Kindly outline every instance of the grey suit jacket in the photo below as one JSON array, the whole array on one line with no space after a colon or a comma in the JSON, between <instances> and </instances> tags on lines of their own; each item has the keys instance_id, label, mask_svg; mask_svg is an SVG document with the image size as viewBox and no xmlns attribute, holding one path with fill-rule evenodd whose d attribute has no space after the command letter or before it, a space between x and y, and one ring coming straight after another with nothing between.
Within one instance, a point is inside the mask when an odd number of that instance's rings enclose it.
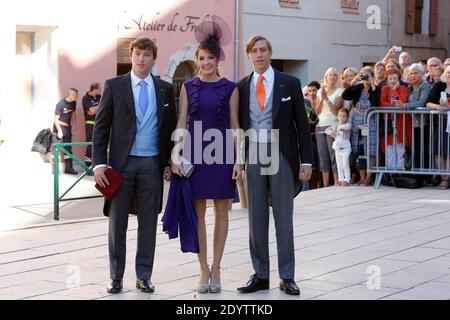
<instances>
[{"instance_id":1,"label":"grey suit jacket","mask_svg":"<svg viewBox=\"0 0 450 320\"><path fill-rule=\"evenodd\" d=\"M421 80L421 82L416 90L414 92L411 84L409 87L409 91L413 93L413 96L414 102L407 103L404 105L408 108L412 108L426 107L426 104L431 92L431 86L427 81L423 80Z\"/></svg>"},{"instance_id":2,"label":"grey suit jacket","mask_svg":"<svg viewBox=\"0 0 450 320\"><path fill-rule=\"evenodd\" d=\"M273 129L279 129L279 140L280 149L283 154L288 160L294 174L296 185L295 190L295 194L300 193L300 184L298 180L300 163L313 163L312 144L309 122L306 114L304 100L299 79L287 74L275 70L272 117ZM240 94L239 117L240 127L245 131L249 129L250 123L249 117L250 93L250 86L253 73L239 81L238 85Z\"/></svg>"},{"instance_id":3,"label":"grey suit jacket","mask_svg":"<svg viewBox=\"0 0 450 320\"><path fill-rule=\"evenodd\" d=\"M136 124L136 118L130 73L106 81L96 117L95 122L93 138L93 165L103 164L107 164L120 173L124 168L134 142L137 129ZM159 136L160 166L161 170L160 175L161 184L163 184L163 173L164 167L168 164L173 146L171 136L176 126L176 115L175 104L172 85L153 76L156 93ZM107 215L109 208L109 203L105 203L104 213ZM108 145L109 147L109 157L108 154Z\"/></svg>"}]
</instances>

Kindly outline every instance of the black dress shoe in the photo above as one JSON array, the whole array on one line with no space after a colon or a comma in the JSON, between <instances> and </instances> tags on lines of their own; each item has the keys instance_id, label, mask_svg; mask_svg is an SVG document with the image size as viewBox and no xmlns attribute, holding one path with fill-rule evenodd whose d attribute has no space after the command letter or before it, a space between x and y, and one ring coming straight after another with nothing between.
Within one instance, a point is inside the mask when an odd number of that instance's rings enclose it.
<instances>
[{"instance_id":1,"label":"black dress shoe","mask_svg":"<svg viewBox=\"0 0 450 320\"><path fill-rule=\"evenodd\" d=\"M237 289L240 293L251 293L256 292L260 290L268 290L269 288L269 280L267 279L262 279L258 278L256 274L253 274L245 286L241 287Z\"/></svg>"},{"instance_id":2,"label":"black dress shoe","mask_svg":"<svg viewBox=\"0 0 450 320\"><path fill-rule=\"evenodd\" d=\"M281 280L280 285L280 290L284 291L286 294L293 295L300 295L300 290L296 284L294 280L290 279L286 280Z\"/></svg>"},{"instance_id":3,"label":"black dress shoe","mask_svg":"<svg viewBox=\"0 0 450 320\"><path fill-rule=\"evenodd\" d=\"M120 293L123 287L123 281L121 280L112 280L110 284L107 287L107 292L110 293L117 294L115 293Z\"/></svg>"},{"instance_id":4,"label":"black dress shoe","mask_svg":"<svg viewBox=\"0 0 450 320\"><path fill-rule=\"evenodd\" d=\"M141 290L141 291L149 293L153 293L154 291L154 286L150 280L146 279L147 280L137 279L136 282L136 288Z\"/></svg>"},{"instance_id":5,"label":"black dress shoe","mask_svg":"<svg viewBox=\"0 0 450 320\"><path fill-rule=\"evenodd\" d=\"M78 175L78 172L76 171L72 168L68 168L64 170L64 173L67 174L74 175Z\"/></svg>"}]
</instances>

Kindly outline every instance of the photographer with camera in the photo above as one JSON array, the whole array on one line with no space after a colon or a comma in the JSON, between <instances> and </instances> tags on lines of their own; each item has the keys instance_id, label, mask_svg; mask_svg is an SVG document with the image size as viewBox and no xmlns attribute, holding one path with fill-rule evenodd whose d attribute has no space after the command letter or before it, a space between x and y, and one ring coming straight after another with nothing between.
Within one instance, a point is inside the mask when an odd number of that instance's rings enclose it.
<instances>
[{"instance_id":1,"label":"photographer with camera","mask_svg":"<svg viewBox=\"0 0 450 320\"><path fill-rule=\"evenodd\" d=\"M354 102L350 114L352 127L351 132L351 139L352 155L351 160L355 165L357 161L357 169L359 170L360 180L357 184L360 186L366 186L371 184L372 177L371 174L366 172L366 166L362 161L358 161L359 156L364 155L363 139L362 139L359 127L365 124L365 113L367 109L380 105L380 101L381 89L374 84L374 69L371 67L364 67L353 80L350 87L345 90L342 95L343 99L348 101L353 100ZM376 138L375 123L369 123L369 134L370 156L370 160L375 161L374 157L376 153Z\"/></svg>"},{"instance_id":2,"label":"photographer with camera","mask_svg":"<svg viewBox=\"0 0 450 320\"><path fill-rule=\"evenodd\" d=\"M413 61L412 60L412 55L405 51L402 52L403 48L400 46L395 45L391 48L390 48L388 52L382 61L386 64L387 64L390 59L395 59L397 54L400 53L399 58L399 69L403 70L411 65Z\"/></svg>"}]
</instances>

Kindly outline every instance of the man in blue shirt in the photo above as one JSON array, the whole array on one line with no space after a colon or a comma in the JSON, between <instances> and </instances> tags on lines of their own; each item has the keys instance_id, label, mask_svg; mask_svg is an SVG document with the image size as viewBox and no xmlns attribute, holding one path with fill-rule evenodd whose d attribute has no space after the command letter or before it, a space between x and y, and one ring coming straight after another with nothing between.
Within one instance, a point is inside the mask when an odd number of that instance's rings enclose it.
<instances>
[{"instance_id":1,"label":"man in blue shirt","mask_svg":"<svg viewBox=\"0 0 450 320\"><path fill-rule=\"evenodd\" d=\"M130 44L130 55L132 63L132 69L130 73L106 81L102 97L95 121L93 143L93 160L95 181L104 187L110 183L104 173L108 164L124 178L124 183L111 201L105 202L104 213L109 216L109 238L110 282L107 288L108 293L117 293L122 291L126 257L126 236L130 207L137 211L138 231L136 262L136 287L142 291L151 293L155 290L151 280L155 248L158 213L162 211L163 178L169 181L171 173L169 163L173 143L171 137L176 125L175 105L172 85L153 76L150 72L157 56L157 48L153 41L147 38L138 38Z\"/></svg>"}]
</instances>

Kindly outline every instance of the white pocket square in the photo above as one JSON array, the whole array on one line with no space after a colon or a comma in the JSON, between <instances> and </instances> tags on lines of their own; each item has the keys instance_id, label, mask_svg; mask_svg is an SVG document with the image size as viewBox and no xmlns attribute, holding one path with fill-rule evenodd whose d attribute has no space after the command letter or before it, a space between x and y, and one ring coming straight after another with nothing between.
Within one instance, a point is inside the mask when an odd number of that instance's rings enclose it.
<instances>
[{"instance_id":1,"label":"white pocket square","mask_svg":"<svg viewBox=\"0 0 450 320\"><path fill-rule=\"evenodd\" d=\"M164 104L163 107L168 107L169 106L168 102L167 104Z\"/></svg>"},{"instance_id":2,"label":"white pocket square","mask_svg":"<svg viewBox=\"0 0 450 320\"><path fill-rule=\"evenodd\" d=\"M289 97L285 98L282 98L282 102L290 101L291 99L290 95Z\"/></svg>"}]
</instances>

